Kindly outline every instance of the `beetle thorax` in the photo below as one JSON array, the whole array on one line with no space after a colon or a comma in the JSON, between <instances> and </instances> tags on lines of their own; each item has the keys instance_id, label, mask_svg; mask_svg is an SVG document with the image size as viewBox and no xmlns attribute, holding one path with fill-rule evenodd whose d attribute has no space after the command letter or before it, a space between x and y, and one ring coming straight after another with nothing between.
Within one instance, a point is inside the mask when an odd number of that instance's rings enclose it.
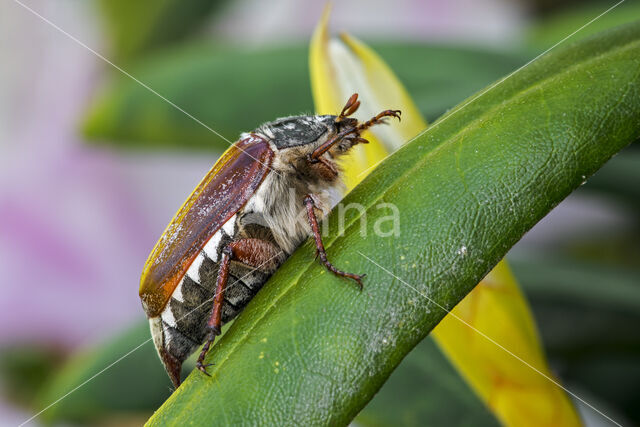
<instances>
[{"instance_id":1,"label":"beetle thorax","mask_svg":"<svg viewBox=\"0 0 640 427\"><path fill-rule=\"evenodd\" d=\"M324 217L341 198L343 193L344 187L338 174L329 179L325 179L318 174L307 171L300 172L296 169L282 168L275 167L273 172L269 174L258 190L247 204L244 210L260 213L265 225L272 231L274 239L283 251L290 254L311 232L303 202L304 197L308 194L314 194L318 217ZM273 165L281 162L285 158L277 155ZM277 154L283 154L282 150Z\"/></svg>"},{"instance_id":2,"label":"beetle thorax","mask_svg":"<svg viewBox=\"0 0 640 427\"><path fill-rule=\"evenodd\" d=\"M309 194L313 194L318 209L317 215L322 218L341 198L344 191L342 180L342 172L335 159L353 147L353 141L346 138L332 150L325 153L321 162L310 162L309 157L314 150L336 134L335 116L298 116L283 118L263 125L254 132L268 140L275 155L271 164L271 170L259 188L245 207L244 211L259 213L261 219L272 232L275 240L282 250L290 254L311 232L303 204L304 197Z\"/></svg>"}]
</instances>

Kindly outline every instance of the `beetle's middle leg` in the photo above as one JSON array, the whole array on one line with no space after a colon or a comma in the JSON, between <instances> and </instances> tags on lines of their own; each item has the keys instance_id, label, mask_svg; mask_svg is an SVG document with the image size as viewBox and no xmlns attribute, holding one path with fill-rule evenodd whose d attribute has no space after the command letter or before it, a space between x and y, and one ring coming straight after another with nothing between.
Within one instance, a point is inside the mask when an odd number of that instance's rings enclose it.
<instances>
[{"instance_id":1,"label":"beetle's middle leg","mask_svg":"<svg viewBox=\"0 0 640 427\"><path fill-rule=\"evenodd\" d=\"M329 271L338 276L352 279L357 282L361 291L363 288L362 279L365 275L359 275L342 271L333 266L329 261L323 244L321 235L318 224L317 218L314 210L315 204L313 197L311 194L305 196L303 202L306 208L308 218L317 249L316 256L319 256L322 263Z\"/></svg>"},{"instance_id":2,"label":"beetle's middle leg","mask_svg":"<svg viewBox=\"0 0 640 427\"><path fill-rule=\"evenodd\" d=\"M196 366L199 370L208 375L206 368L212 364L204 364L204 359L216 336L221 334L221 321L222 309L224 302L224 293L227 286L229 274L229 267L232 260L236 260L251 267L265 271L274 271L283 259L284 253L272 243L267 241L255 238L245 238L231 242L223 248L217 277L212 311L207 324L208 331L206 341L198 358Z\"/></svg>"}]
</instances>

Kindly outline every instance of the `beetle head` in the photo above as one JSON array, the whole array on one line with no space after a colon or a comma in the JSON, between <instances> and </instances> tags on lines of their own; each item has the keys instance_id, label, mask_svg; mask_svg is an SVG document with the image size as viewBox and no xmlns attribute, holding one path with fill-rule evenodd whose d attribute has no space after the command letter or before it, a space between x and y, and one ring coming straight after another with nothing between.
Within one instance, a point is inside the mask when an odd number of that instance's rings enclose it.
<instances>
[{"instance_id":1,"label":"beetle head","mask_svg":"<svg viewBox=\"0 0 640 427\"><path fill-rule=\"evenodd\" d=\"M275 145L279 152L283 153L282 157L289 162L293 162L297 159L303 159L312 163L320 162L329 165L331 158L337 157L347 152L355 145L359 143L367 143L368 141L360 136L361 132L376 124L384 122L385 118L390 116L400 119L400 110L386 110L365 122L360 122L356 119L349 116L356 112L360 104L357 94L353 94L349 99L339 115L295 116L283 118L264 125L256 131L263 134ZM289 155L284 155L285 151Z\"/></svg>"},{"instance_id":2,"label":"beetle head","mask_svg":"<svg viewBox=\"0 0 640 427\"><path fill-rule=\"evenodd\" d=\"M368 141L359 135L364 131L374 125L385 122L386 117L394 117L400 119L401 110L385 110L365 122L360 122L348 116L354 113L358 108L360 104L357 94L353 94L349 99L340 114L334 121L336 128L335 134L321 144L309 155L308 160L312 163L324 163L327 161L322 157L325 153L329 152L331 156L342 154L349 150L352 146L358 143L368 143Z\"/></svg>"}]
</instances>

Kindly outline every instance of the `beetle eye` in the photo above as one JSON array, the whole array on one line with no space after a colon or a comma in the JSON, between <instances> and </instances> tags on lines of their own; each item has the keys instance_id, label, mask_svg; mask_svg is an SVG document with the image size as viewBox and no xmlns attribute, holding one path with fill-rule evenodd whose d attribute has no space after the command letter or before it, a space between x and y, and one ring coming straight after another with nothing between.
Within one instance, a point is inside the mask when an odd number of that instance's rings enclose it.
<instances>
[{"instance_id":1,"label":"beetle eye","mask_svg":"<svg viewBox=\"0 0 640 427\"><path fill-rule=\"evenodd\" d=\"M350 128L355 127L358 125L358 120L354 118L343 118L343 119L335 121L336 128L339 132L341 130Z\"/></svg>"}]
</instances>

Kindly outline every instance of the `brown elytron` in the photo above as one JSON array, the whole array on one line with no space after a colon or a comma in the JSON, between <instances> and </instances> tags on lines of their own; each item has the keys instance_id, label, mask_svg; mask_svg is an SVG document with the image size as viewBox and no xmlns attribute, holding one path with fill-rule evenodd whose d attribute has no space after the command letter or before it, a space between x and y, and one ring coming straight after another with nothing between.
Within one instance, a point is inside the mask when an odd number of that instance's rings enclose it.
<instances>
[{"instance_id":1,"label":"brown elytron","mask_svg":"<svg viewBox=\"0 0 640 427\"><path fill-rule=\"evenodd\" d=\"M233 145L226 151L200 183L175 216L154 248L143 270L139 294L148 317L158 316L164 307L188 268L210 237L249 200L264 179L270 167L274 154L266 140L253 134Z\"/></svg>"}]
</instances>

